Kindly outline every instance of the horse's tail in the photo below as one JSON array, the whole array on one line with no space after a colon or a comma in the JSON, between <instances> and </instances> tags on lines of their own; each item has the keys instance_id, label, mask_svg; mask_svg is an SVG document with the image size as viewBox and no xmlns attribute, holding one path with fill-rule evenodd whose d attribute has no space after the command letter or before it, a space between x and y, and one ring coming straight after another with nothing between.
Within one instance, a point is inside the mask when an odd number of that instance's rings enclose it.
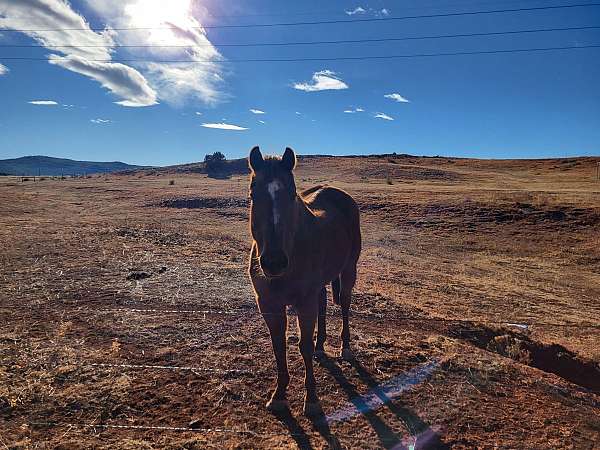
<instances>
[{"instance_id":1,"label":"horse's tail","mask_svg":"<svg viewBox=\"0 0 600 450\"><path fill-rule=\"evenodd\" d=\"M338 275L331 283L332 288L333 300L334 304L339 305L340 305L340 286L341 288L340 276Z\"/></svg>"}]
</instances>

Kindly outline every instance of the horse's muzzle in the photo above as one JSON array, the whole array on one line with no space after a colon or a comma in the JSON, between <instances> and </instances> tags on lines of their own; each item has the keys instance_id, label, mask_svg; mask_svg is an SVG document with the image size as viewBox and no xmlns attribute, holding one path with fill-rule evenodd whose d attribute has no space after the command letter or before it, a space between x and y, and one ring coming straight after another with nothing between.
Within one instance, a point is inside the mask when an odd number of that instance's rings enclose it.
<instances>
[{"instance_id":1,"label":"horse's muzzle","mask_svg":"<svg viewBox=\"0 0 600 450\"><path fill-rule=\"evenodd\" d=\"M285 272L288 267L288 259L284 252L277 252L275 253L263 254L260 258L260 265L266 277L270 278L274 278L282 276Z\"/></svg>"}]
</instances>

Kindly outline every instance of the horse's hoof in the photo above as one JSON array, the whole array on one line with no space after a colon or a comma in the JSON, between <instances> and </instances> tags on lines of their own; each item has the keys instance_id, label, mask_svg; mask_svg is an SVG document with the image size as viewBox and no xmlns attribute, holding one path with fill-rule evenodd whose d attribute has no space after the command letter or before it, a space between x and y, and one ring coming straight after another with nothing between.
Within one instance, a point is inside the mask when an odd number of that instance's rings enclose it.
<instances>
[{"instance_id":1,"label":"horse's hoof","mask_svg":"<svg viewBox=\"0 0 600 450\"><path fill-rule=\"evenodd\" d=\"M266 407L269 410L275 412L282 412L288 410L289 410L289 404L287 400L283 399L284 400L278 399L272 399L267 402Z\"/></svg>"},{"instance_id":2,"label":"horse's hoof","mask_svg":"<svg viewBox=\"0 0 600 450\"><path fill-rule=\"evenodd\" d=\"M347 348L343 348L345 349L342 349L341 354L342 359L347 360L345 361L350 361L354 360L354 354L351 349Z\"/></svg>"},{"instance_id":3,"label":"horse's hoof","mask_svg":"<svg viewBox=\"0 0 600 450\"><path fill-rule=\"evenodd\" d=\"M304 415L310 417L316 417L321 416L324 414L320 402L305 402L304 405Z\"/></svg>"}]
</instances>

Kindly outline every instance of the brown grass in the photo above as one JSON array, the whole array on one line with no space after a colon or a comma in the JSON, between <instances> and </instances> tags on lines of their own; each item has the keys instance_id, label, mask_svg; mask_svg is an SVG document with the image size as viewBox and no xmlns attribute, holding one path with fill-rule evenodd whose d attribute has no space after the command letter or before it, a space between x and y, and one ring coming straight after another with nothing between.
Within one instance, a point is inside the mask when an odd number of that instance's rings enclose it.
<instances>
[{"instance_id":1,"label":"brown grass","mask_svg":"<svg viewBox=\"0 0 600 450\"><path fill-rule=\"evenodd\" d=\"M336 184L353 194L361 207L364 244L354 305L353 342L360 364L353 366L334 359L316 366L316 374L325 411L330 414L347 406L349 400L432 360L439 366L428 378L372 412L328 425L312 423L301 416L302 366L293 319L290 330L291 416L272 416L263 407L274 376L269 339L261 318L257 315L245 270L248 249L247 178L212 179L200 174L178 174L176 185L169 185L170 173L73 179L21 184L16 178L0 178L0 336L0 447L129 448L272 448L293 446L378 448L411 443L410 435L433 436L431 441L453 447L592 448L600 439L600 396L581 386L594 386L575 374L575 368L595 368L600 358L600 183L594 180L597 158L535 161L495 161L391 156L380 158L307 158L300 161L297 178L300 188L323 182ZM186 427L192 418L203 431L83 428L72 424L136 425ZM339 311L333 305L327 351L333 356L339 343ZM91 366L95 363L193 367L189 370ZM549 348L563 370L554 372L535 359ZM534 325L523 331L505 323L594 324L590 327ZM231 314L203 314L204 310L235 311ZM193 313L158 312L154 310L197 310ZM468 320L458 324L438 319ZM385 182L391 172L394 183Z\"/></svg>"}]
</instances>

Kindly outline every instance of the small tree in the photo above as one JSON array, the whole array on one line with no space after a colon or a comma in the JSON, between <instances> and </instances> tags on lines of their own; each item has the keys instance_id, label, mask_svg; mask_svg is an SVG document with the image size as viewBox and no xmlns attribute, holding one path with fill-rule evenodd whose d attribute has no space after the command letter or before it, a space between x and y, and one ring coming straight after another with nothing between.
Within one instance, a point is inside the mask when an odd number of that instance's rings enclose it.
<instances>
[{"instance_id":1,"label":"small tree","mask_svg":"<svg viewBox=\"0 0 600 450\"><path fill-rule=\"evenodd\" d=\"M206 168L207 172L215 172L220 170L223 166L225 160L225 156L221 151L217 151L212 154L206 154L204 161Z\"/></svg>"}]
</instances>

